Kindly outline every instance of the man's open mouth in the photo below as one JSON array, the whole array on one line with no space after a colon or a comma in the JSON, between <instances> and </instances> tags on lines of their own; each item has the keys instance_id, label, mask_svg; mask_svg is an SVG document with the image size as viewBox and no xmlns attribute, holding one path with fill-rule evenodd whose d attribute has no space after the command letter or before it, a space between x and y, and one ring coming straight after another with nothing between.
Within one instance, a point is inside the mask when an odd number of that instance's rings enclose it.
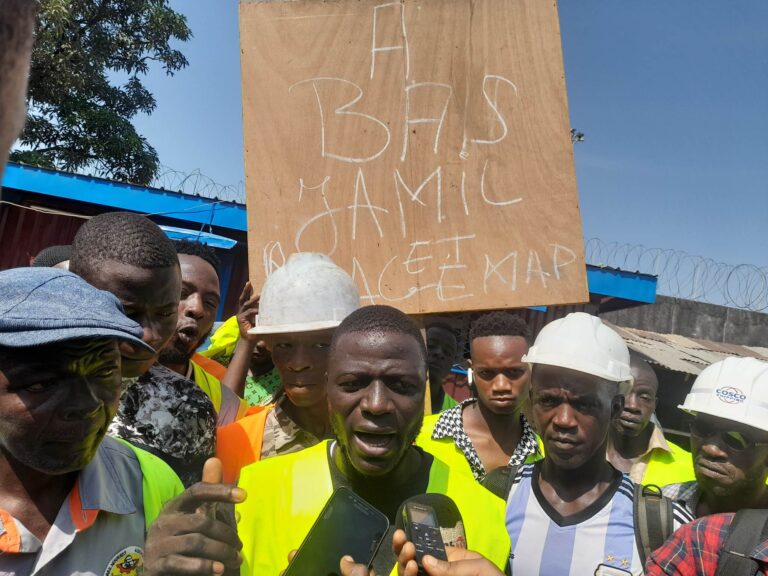
<instances>
[{"instance_id":1,"label":"man's open mouth","mask_svg":"<svg viewBox=\"0 0 768 576\"><path fill-rule=\"evenodd\" d=\"M387 430L377 431L365 430L357 430L353 432L354 438L360 449L365 452L374 455L382 455L388 452L397 446L397 442L398 438L396 432Z\"/></svg>"},{"instance_id":2,"label":"man's open mouth","mask_svg":"<svg viewBox=\"0 0 768 576\"><path fill-rule=\"evenodd\" d=\"M198 340L199 332L197 326L193 324L189 324L180 327L177 329L177 333L179 340L188 345L192 344L196 344Z\"/></svg>"}]
</instances>

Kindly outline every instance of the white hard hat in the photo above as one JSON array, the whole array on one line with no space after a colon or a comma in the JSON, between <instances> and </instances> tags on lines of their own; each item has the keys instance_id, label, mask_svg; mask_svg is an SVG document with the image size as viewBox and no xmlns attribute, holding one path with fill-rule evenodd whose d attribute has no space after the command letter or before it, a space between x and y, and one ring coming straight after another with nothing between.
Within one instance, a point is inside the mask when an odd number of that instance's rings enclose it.
<instances>
[{"instance_id":1,"label":"white hard hat","mask_svg":"<svg viewBox=\"0 0 768 576\"><path fill-rule=\"evenodd\" d=\"M304 332L335 328L352 312L360 307L359 293L354 282L347 272L338 266L327 256L322 254L305 252L292 254L288 259L285 265L278 269L267 278L262 289L256 325L249 333L262 335L295 332Z\"/></svg>"},{"instance_id":2,"label":"white hard hat","mask_svg":"<svg viewBox=\"0 0 768 576\"><path fill-rule=\"evenodd\" d=\"M556 366L590 374L609 381L632 383L633 379L630 370L630 358L628 349L621 336L602 322L600 318L581 312L575 312L547 324L539 333L534 343L522 360L529 363Z\"/></svg>"},{"instance_id":3,"label":"white hard hat","mask_svg":"<svg viewBox=\"0 0 768 576\"><path fill-rule=\"evenodd\" d=\"M684 402L679 408L693 414L702 413L742 423L768 432L768 363L752 358L730 357L706 367L698 376Z\"/></svg>"}]
</instances>

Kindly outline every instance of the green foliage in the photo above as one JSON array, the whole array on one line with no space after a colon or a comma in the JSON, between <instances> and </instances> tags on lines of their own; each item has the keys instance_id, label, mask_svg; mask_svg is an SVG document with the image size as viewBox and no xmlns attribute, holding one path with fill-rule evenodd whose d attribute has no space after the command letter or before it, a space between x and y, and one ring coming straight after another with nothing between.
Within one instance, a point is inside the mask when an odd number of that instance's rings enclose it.
<instances>
[{"instance_id":1,"label":"green foliage","mask_svg":"<svg viewBox=\"0 0 768 576\"><path fill-rule=\"evenodd\" d=\"M169 76L188 65L183 53L171 46L173 41L186 41L192 36L185 17L170 8L167 0L42 0L37 36L33 54L28 101L29 109L26 127L21 138L23 148L12 153L13 160L71 171L87 171L101 176L143 184L149 183L159 170L157 152L133 127L131 120L138 113L152 114L156 106L155 98L140 82L152 63L160 64Z\"/></svg>"}]
</instances>

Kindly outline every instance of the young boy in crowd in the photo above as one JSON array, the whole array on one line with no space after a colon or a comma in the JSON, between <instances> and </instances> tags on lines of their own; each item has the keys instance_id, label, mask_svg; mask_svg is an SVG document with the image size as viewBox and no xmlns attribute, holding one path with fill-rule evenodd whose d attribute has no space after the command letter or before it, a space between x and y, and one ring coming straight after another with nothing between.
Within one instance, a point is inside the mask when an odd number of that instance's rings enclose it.
<instances>
[{"instance_id":1,"label":"young boy in crowd","mask_svg":"<svg viewBox=\"0 0 768 576\"><path fill-rule=\"evenodd\" d=\"M110 428L110 433L126 440L162 458L175 470L186 486L200 480L204 461L214 454L217 415L210 399L195 383L156 363L159 355L176 331L180 296L182 287L179 260L171 242L157 225L141 215L123 212L97 215L81 226L73 242L70 269L96 287L113 293L121 301L127 316L139 323L143 330L142 340L153 350L126 344L121 345L124 382L124 389L117 414Z\"/></svg>"},{"instance_id":2,"label":"young boy in crowd","mask_svg":"<svg viewBox=\"0 0 768 576\"><path fill-rule=\"evenodd\" d=\"M217 456L223 461L225 481L235 481L242 467L258 460L298 451L316 444L331 434L326 395L326 377L329 345L334 330L347 315L359 307L359 295L351 277L324 255L312 253L293 254L286 264L268 277L263 288L254 332L266 341L282 380L284 393L275 405L261 409L230 425L218 429Z\"/></svg>"},{"instance_id":3,"label":"young boy in crowd","mask_svg":"<svg viewBox=\"0 0 768 576\"><path fill-rule=\"evenodd\" d=\"M470 345L469 365L472 378L473 397L438 415L427 417L417 441L419 445L455 466L472 474L476 480L482 481L488 472L503 466L518 466L541 458L537 437L523 413L529 392L530 368L521 359L528 352L531 336L530 330L521 318L506 312L493 312L481 316L472 324L469 335Z\"/></svg>"}]
</instances>

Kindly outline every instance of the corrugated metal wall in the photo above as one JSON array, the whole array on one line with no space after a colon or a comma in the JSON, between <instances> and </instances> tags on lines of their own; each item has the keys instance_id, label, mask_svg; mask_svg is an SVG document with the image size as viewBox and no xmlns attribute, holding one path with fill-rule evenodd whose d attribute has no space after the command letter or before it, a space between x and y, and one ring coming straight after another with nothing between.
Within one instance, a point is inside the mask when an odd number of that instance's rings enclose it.
<instances>
[{"instance_id":1,"label":"corrugated metal wall","mask_svg":"<svg viewBox=\"0 0 768 576\"><path fill-rule=\"evenodd\" d=\"M0 207L0 270L16 267L29 266L32 258L44 248L54 245L70 244L85 219L74 216L43 213L3 203ZM248 275L247 249L242 241L231 250L233 259L231 274L227 287L227 294L223 295L224 305L224 319L237 312L238 299ZM67 206L72 213L79 212L79 207ZM168 223L179 224L169 220Z\"/></svg>"},{"instance_id":2,"label":"corrugated metal wall","mask_svg":"<svg viewBox=\"0 0 768 576\"><path fill-rule=\"evenodd\" d=\"M77 217L42 213L5 204L0 207L0 270L16 267L28 266L32 258L43 248L54 245L70 244L79 228L85 220Z\"/></svg>"}]
</instances>

